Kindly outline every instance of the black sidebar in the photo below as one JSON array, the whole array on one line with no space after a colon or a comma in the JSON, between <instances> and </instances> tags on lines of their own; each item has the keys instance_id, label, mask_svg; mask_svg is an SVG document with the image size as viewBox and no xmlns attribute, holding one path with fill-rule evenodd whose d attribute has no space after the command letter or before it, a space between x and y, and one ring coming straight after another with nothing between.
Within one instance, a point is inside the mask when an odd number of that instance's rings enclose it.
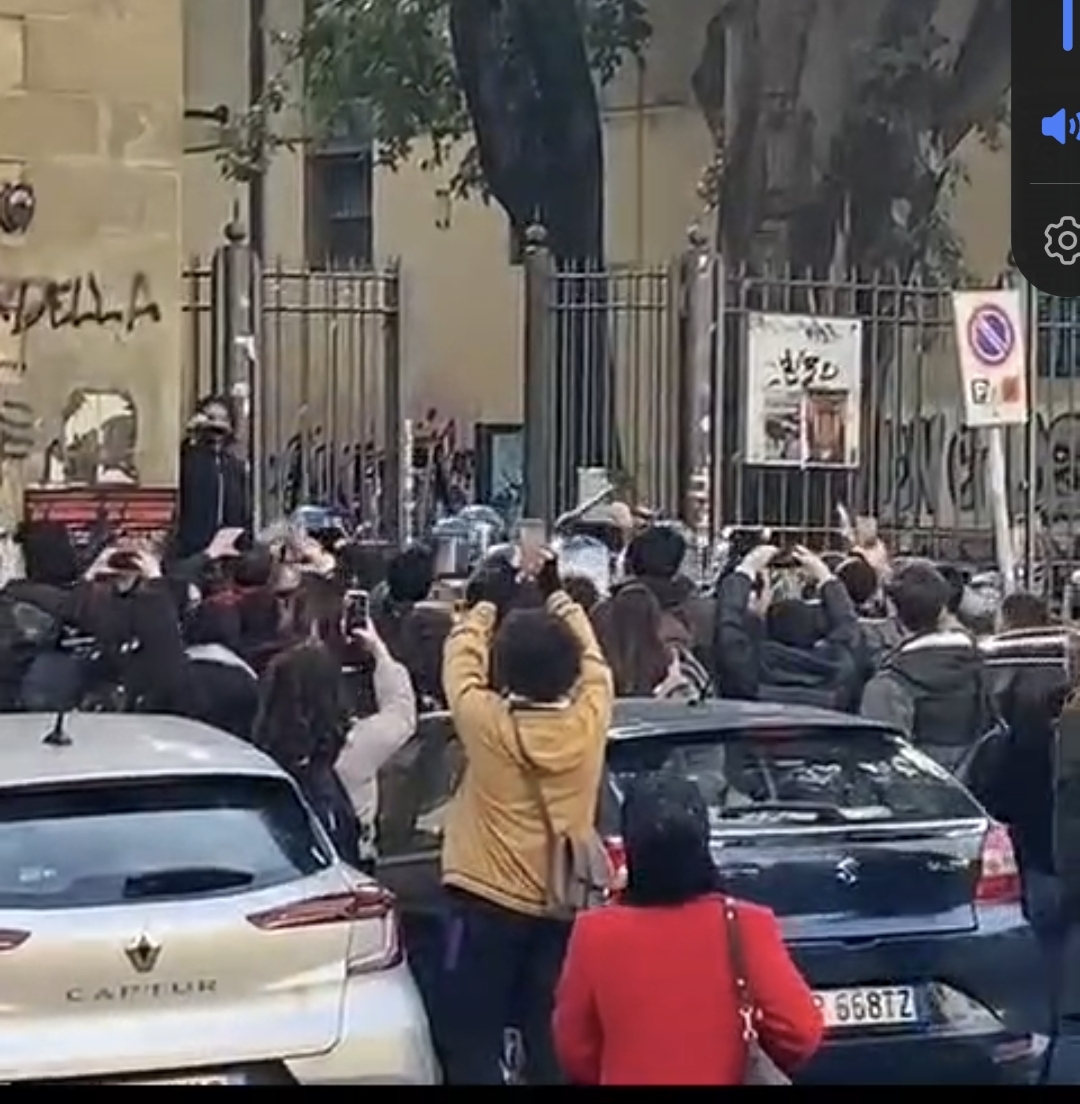
<instances>
[{"instance_id":1,"label":"black sidebar","mask_svg":"<svg viewBox=\"0 0 1080 1104\"><path fill-rule=\"evenodd\" d=\"M1012 248L1014 260L1025 277L1042 292L1064 297L1080 296L1080 43L1073 17L1080 16L1080 0L1021 0L1012 20Z\"/></svg>"}]
</instances>

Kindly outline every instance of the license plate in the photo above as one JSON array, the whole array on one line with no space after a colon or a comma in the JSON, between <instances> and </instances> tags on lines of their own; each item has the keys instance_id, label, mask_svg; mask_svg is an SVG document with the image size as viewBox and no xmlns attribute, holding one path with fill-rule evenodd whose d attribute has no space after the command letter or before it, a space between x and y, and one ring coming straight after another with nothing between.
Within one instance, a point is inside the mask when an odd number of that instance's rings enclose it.
<instances>
[{"instance_id":1,"label":"license plate","mask_svg":"<svg viewBox=\"0 0 1080 1104\"><path fill-rule=\"evenodd\" d=\"M908 986L889 987L865 987L818 991L814 995L827 1028L850 1028L918 1023L919 1019L915 988Z\"/></svg>"}]
</instances>

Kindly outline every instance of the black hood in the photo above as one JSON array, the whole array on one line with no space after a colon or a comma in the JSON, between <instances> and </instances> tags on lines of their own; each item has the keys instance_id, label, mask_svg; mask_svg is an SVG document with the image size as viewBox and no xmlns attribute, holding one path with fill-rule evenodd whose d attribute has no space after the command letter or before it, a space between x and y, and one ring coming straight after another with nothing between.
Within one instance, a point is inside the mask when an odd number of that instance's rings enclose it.
<instances>
[{"instance_id":1,"label":"black hood","mask_svg":"<svg viewBox=\"0 0 1080 1104\"><path fill-rule=\"evenodd\" d=\"M941 695L960 690L969 685L983 666L983 662L974 639L964 632L951 630L911 638L882 660L882 669L893 669L917 688L936 695Z\"/></svg>"},{"instance_id":2,"label":"black hood","mask_svg":"<svg viewBox=\"0 0 1080 1104\"><path fill-rule=\"evenodd\" d=\"M823 641L811 649L801 649L766 638L762 644L762 666L764 678L772 685L780 685L814 687L829 683L844 674L849 662L846 654Z\"/></svg>"}]
</instances>

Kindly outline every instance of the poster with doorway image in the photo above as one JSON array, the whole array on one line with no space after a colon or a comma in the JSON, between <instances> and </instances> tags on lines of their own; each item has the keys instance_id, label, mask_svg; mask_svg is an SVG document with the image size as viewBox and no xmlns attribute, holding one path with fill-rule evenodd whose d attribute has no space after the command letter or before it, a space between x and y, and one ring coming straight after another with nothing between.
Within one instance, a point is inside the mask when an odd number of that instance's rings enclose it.
<instances>
[{"instance_id":1,"label":"poster with doorway image","mask_svg":"<svg viewBox=\"0 0 1080 1104\"><path fill-rule=\"evenodd\" d=\"M859 465L862 357L862 323L857 319L797 315L750 313L748 320L746 388L743 461L750 465L849 468Z\"/></svg>"}]
</instances>

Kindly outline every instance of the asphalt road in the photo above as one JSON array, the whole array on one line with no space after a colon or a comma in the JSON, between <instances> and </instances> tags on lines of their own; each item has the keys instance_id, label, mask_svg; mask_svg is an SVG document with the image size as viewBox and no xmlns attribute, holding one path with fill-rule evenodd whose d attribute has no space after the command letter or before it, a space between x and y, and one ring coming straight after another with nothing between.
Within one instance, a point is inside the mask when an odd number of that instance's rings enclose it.
<instances>
[{"instance_id":1,"label":"asphalt road","mask_svg":"<svg viewBox=\"0 0 1080 1104\"><path fill-rule=\"evenodd\" d=\"M1058 1044L1052 1071L1051 1083L1062 1085L1070 1084L1075 1085L1080 1084L1080 938L1073 938L1068 958L1064 1006L1067 1018L1062 1025L1062 1036Z\"/></svg>"}]
</instances>

